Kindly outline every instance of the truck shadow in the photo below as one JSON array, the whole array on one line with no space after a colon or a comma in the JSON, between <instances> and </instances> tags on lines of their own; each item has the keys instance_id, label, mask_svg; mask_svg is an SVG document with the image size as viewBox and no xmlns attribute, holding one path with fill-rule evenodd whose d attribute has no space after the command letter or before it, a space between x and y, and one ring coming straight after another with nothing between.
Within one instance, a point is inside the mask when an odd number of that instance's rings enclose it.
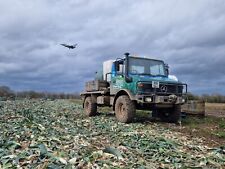
<instances>
[{"instance_id":1,"label":"truck shadow","mask_svg":"<svg viewBox=\"0 0 225 169\"><path fill-rule=\"evenodd\" d=\"M145 116L137 114L132 122L133 123L148 123L161 122L161 120L156 118L154 118L150 115L152 114L145 115ZM98 111L97 116L105 116L106 118L109 117L114 117L115 119L115 114L113 111L105 112L101 112L103 111L99 112Z\"/></svg>"},{"instance_id":2,"label":"truck shadow","mask_svg":"<svg viewBox=\"0 0 225 169\"><path fill-rule=\"evenodd\" d=\"M141 117L137 116L137 118L136 116L133 122L136 123L149 123L156 122L160 122L160 120L152 117L151 116L147 117Z\"/></svg>"},{"instance_id":3,"label":"truck shadow","mask_svg":"<svg viewBox=\"0 0 225 169\"><path fill-rule=\"evenodd\" d=\"M103 116L110 117L114 117L115 115L115 113L113 112L97 112L97 116Z\"/></svg>"}]
</instances>

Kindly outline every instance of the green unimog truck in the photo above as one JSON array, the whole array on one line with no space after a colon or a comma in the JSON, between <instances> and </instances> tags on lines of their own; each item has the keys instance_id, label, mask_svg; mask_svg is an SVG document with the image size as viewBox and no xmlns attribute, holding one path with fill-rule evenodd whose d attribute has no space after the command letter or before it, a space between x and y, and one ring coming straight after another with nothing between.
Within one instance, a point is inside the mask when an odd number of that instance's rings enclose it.
<instances>
[{"instance_id":1,"label":"green unimog truck","mask_svg":"<svg viewBox=\"0 0 225 169\"><path fill-rule=\"evenodd\" d=\"M81 93L83 100L83 105L84 111L87 116L95 116L97 113L97 106L109 106L115 111L115 115L118 121L125 123L133 122L132 121L135 116L136 110L147 110L152 111L152 116L159 118L163 121L176 123L180 119L181 109L181 105L186 102L187 85L181 82L174 76L169 74L169 67L161 60L130 56L129 52L122 58L118 58L115 60L110 60L103 62L103 66L101 70L96 73L95 80L86 82L85 91Z\"/></svg>"}]
</instances>

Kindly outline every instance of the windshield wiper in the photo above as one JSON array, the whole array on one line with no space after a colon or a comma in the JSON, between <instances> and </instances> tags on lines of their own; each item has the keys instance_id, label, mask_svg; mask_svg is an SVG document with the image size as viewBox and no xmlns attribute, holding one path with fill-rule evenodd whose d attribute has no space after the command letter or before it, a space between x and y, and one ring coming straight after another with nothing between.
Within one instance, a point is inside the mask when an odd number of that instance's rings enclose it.
<instances>
[{"instance_id":1,"label":"windshield wiper","mask_svg":"<svg viewBox=\"0 0 225 169\"><path fill-rule=\"evenodd\" d=\"M132 73L130 74L139 75L143 75L154 76L155 77L156 76L160 76L165 77L167 75L158 74L154 75L149 73Z\"/></svg>"},{"instance_id":2,"label":"windshield wiper","mask_svg":"<svg viewBox=\"0 0 225 169\"><path fill-rule=\"evenodd\" d=\"M148 75L152 76L152 74L148 73L141 73L138 75Z\"/></svg>"},{"instance_id":3,"label":"windshield wiper","mask_svg":"<svg viewBox=\"0 0 225 169\"><path fill-rule=\"evenodd\" d=\"M158 76L165 77L165 75L159 74L153 75L155 74L146 73L142 73L138 75L144 75L155 76L153 77Z\"/></svg>"},{"instance_id":4,"label":"windshield wiper","mask_svg":"<svg viewBox=\"0 0 225 169\"><path fill-rule=\"evenodd\" d=\"M155 76L160 76L165 77L167 75L158 74L156 75L152 75Z\"/></svg>"}]
</instances>

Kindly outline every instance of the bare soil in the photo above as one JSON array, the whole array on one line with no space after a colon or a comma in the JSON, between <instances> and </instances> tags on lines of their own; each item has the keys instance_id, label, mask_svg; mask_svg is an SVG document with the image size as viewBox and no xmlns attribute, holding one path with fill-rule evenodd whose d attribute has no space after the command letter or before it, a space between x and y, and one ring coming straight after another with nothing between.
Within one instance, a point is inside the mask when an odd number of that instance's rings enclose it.
<instances>
[{"instance_id":1,"label":"bare soil","mask_svg":"<svg viewBox=\"0 0 225 169\"><path fill-rule=\"evenodd\" d=\"M206 103L205 107L206 111L206 116L210 116L221 117L225 117L225 104L223 103Z\"/></svg>"}]
</instances>

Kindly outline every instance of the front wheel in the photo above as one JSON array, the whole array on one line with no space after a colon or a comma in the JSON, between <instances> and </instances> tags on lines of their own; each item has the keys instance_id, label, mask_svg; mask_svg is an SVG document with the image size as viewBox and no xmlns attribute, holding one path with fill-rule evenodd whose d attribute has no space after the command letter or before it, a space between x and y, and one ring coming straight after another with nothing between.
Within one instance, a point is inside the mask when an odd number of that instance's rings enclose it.
<instances>
[{"instance_id":1,"label":"front wheel","mask_svg":"<svg viewBox=\"0 0 225 169\"><path fill-rule=\"evenodd\" d=\"M93 102L92 98L89 96L85 98L84 105L85 115L86 115L90 117L91 116L95 116L97 113L97 104Z\"/></svg>"},{"instance_id":2,"label":"front wheel","mask_svg":"<svg viewBox=\"0 0 225 169\"><path fill-rule=\"evenodd\" d=\"M166 109L159 109L158 112L159 114L158 115L161 120L165 122L176 123L180 120L181 112L181 107L180 105L176 105L172 108Z\"/></svg>"},{"instance_id":3,"label":"front wheel","mask_svg":"<svg viewBox=\"0 0 225 169\"><path fill-rule=\"evenodd\" d=\"M135 103L131 100L130 99L127 95L121 95L123 96L119 96L116 101L115 108L115 114L118 121L124 123L128 123L132 121L135 115L136 110Z\"/></svg>"}]
</instances>

